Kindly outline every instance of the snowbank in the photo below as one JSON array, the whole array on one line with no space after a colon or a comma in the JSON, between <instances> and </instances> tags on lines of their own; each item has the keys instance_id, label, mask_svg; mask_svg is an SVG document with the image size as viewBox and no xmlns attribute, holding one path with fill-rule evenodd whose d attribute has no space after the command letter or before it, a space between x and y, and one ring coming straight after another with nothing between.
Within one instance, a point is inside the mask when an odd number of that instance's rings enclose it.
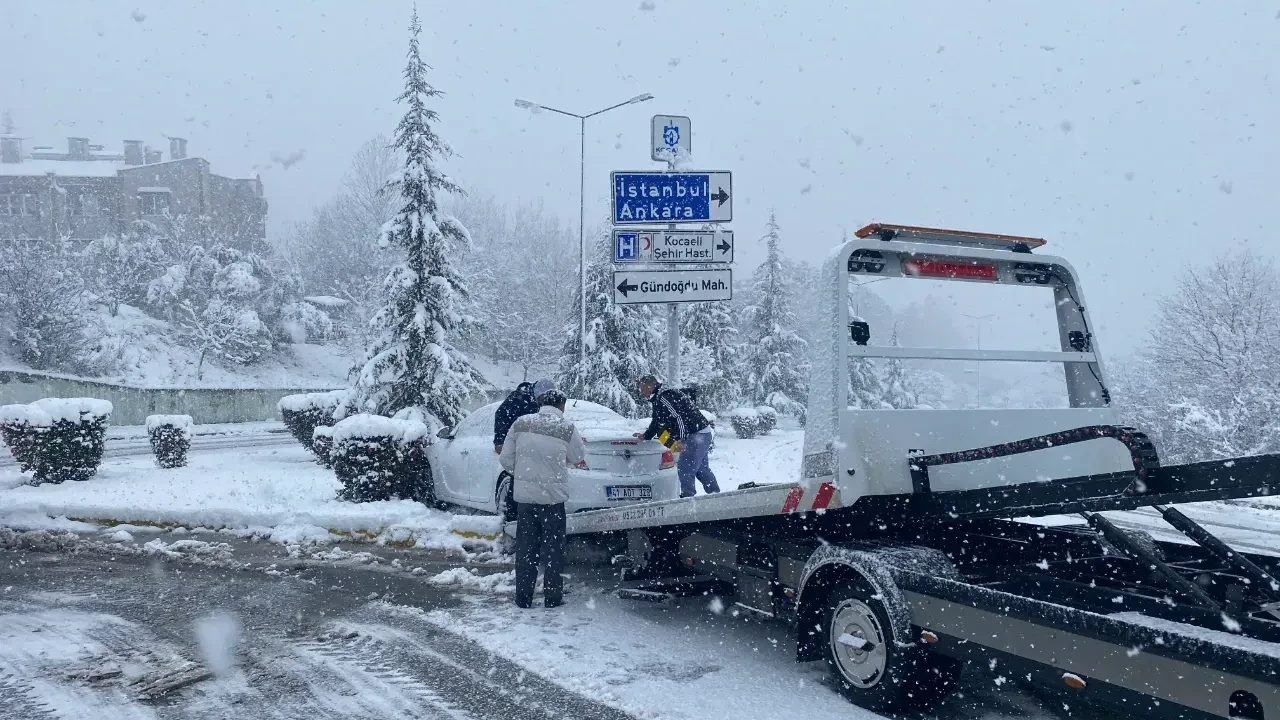
<instances>
[{"instance_id":1,"label":"snowbank","mask_svg":"<svg viewBox=\"0 0 1280 720\"><path fill-rule=\"evenodd\" d=\"M460 553L491 549L486 536L496 535L496 519L461 517L406 500L382 501L356 504L337 500L340 483L299 446L230 449L191 455L188 466L161 471L148 456L107 458L94 482L19 486L0 491L0 526L16 523L33 526L60 517L91 521L98 520L147 525L242 529L287 545L330 541L334 532L344 538L411 545ZM0 468L0 489L12 478L22 479L16 468ZM465 537L454 532L455 526L478 530ZM493 533L479 532L486 520L495 525Z\"/></svg>"},{"instance_id":2,"label":"snowbank","mask_svg":"<svg viewBox=\"0 0 1280 720\"><path fill-rule=\"evenodd\" d=\"M324 392L293 394L285 396L279 400L277 406L280 411L301 412L309 410L334 410L344 403L350 395L350 391L345 389Z\"/></svg>"},{"instance_id":3,"label":"snowbank","mask_svg":"<svg viewBox=\"0 0 1280 720\"><path fill-rule=\"evenodd\" d=\"M42 410L30 405L13 404L0 406L0 423L17 425L48 426L52 424L52 419Z\"/></svg>"},{"instance_id":4,"label":"snowbank","mask_svg":"<svg viewBox=\"0 0 1280 720\"><path fill-rule=\"evenodd\" d=\"M515 572L512 571L482 575L466 567L454 567L427 579L429 583L436 585L442 585L502 593L514 593Z\"/></svg>"},{"instance_id":5,"label":"snowbank","mask_svg":"<svg viewBox=\"0 0 1280 720\"><path fill-rule=\"evenodd\" d=\"M113 411L113 406L109 401L87 398L44 398L31 403L30 406L43 412L51 422L63 421L78 422L82 420L108 420ZM29 419L34 423L35 415L29 415Z\"/></svg>"},{"instance_id":6,"label":"snowbank","mask_svg":"<svg viewBox=\"0 0 1280 720\"><path fill-rule=\"evenodd\" d=\"M162 427L172 427L179 430L184 430L186 437L190 438L193 431L194 422L190 415L151 415L146 418L145 424L148 434Z\"/></svg>"},{"instance_id":7,"label":"snowbank","mask_svg":"<svg viewBox=\"0 0 1280 720\"><path fill-rule=\"evenodd\" d=\"M426 425L415 420L405 420L361 413L342 420L333 426L332 437L335 444L341 443L356 439L371 438L388 438L403 442L413 442L427 436L428 432Z\"/></svg>"}]
</instances>

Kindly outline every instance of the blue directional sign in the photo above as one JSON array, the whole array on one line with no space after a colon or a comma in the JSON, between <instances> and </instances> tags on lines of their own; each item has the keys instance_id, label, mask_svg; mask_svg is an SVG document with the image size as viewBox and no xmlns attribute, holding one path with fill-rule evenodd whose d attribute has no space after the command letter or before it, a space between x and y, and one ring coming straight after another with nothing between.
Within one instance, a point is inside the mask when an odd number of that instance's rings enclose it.
<instances>
[{"instance_id":1,"label":"blue directional sign","mask_svg":"<svg viewBox=\"0 0 1280 720\"><path fill-rule=\"evenodd\" d=\"M731 172L690 172L668 173L638 171L638 172L611 172L613 220L615 225L637 224L725 222L732 220L732 197Z\"/></svg>"}]
</instances>

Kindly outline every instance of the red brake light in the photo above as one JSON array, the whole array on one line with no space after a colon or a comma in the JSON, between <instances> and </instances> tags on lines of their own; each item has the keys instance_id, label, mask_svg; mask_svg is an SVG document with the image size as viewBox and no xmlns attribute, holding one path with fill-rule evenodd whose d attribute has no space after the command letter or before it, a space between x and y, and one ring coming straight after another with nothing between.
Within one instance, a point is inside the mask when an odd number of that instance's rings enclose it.
<instances>
[{"instance_id":1,"label":"red brake light","mask_svg":"<svg viewBox=\"0 0 1280 720\"><path fill-rule=\"evenodd\" d=\"M663 452L661 459L660 469L668 469L674 467L676 464L676 460L672 451L668 449Z\"/></svg>"},{"instance_id":2,"label":"red brake light","mask_svg":"<svg viewBox=\"0 0 1280 720\"><path fill-rule=\"evenodd\" d=\"M930 277L952 279L969 280L998 281L997 266L992 264L907 258L902 261L902 268L905 275L916 277Z\"/></svg>"},{"instance_id":3,"label":"red brake light","mask_svg":"<svg viewBox=\"0 0 1280 720\"><path fill-rule=\"evenodd\" d=\"M585 470L589 469L587 462L584 460L578 462L575 466L575 468Z\"/></svg>"}]
</instances>

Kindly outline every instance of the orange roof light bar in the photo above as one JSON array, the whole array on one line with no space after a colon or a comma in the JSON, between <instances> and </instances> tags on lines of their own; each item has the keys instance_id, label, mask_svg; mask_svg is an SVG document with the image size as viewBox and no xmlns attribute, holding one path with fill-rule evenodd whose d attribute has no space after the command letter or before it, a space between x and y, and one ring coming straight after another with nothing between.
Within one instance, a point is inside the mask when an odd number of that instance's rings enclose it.
<instances>
[{"instance_id":1,"label":"orange roof light bar","mask_svg":"<svg viewBox=\"0 0 1280 720\"><path fill-rule=\"evenodd\" d=\"M901 239L954 244L998 245L1011 247L1024 246L1029 250L1047 245L1047 240L1039 238L998 234L880 223L872 223L858 230L854 235L860 239L875 237L885 240Z\"/></svg>"}]
</instances>

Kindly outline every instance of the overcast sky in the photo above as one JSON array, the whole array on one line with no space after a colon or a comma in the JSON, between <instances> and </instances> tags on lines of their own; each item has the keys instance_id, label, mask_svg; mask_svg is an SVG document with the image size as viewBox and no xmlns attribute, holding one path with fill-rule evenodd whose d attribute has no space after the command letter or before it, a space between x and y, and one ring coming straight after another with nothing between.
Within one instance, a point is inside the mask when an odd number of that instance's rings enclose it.
<instances>
[{"instance_id":1,"label":"overcast sky","mask_svg":"<svg viewBox=\"0 0 1280 720\"><path fill-rule=\"evenodd\" d=\"M588 223L601 221L607 211L609 170L648 168L648 117L655 112L692 116L695 166L733 172L740 275L760 260L757 238L771 208L777 211L789 255L817 262L843 233L875 220L1043 236L1079 269L1103 338L1112 351L1129 349L1142 334L1154 300L1181 266L1245 245L1274 256L1277 249L1280 106L1275 89L1280 62L1280 3L1153 0L1067 3L987 2L752 2L725 0L495 0L488 2L421 2L424 53L443 98L439 131L458 153L447 167L468 189L514 199L538 199L577 222L578 128L572 119L516 109L514 97L585 113L648 91L657 99L594 118L587 125ZM0 108L11 109L20 134L60 146L75 132L118 149L123 138L144 137L167 150L164 135L181 135L222 174L261 173L271 205L270 232L282 232L333 192L353 150L375 133L390 133L397 120L409 2L150 2L5 0L0 45ZM306 153L285 169L278 160Z\"/></svg>"}]
</instances>

